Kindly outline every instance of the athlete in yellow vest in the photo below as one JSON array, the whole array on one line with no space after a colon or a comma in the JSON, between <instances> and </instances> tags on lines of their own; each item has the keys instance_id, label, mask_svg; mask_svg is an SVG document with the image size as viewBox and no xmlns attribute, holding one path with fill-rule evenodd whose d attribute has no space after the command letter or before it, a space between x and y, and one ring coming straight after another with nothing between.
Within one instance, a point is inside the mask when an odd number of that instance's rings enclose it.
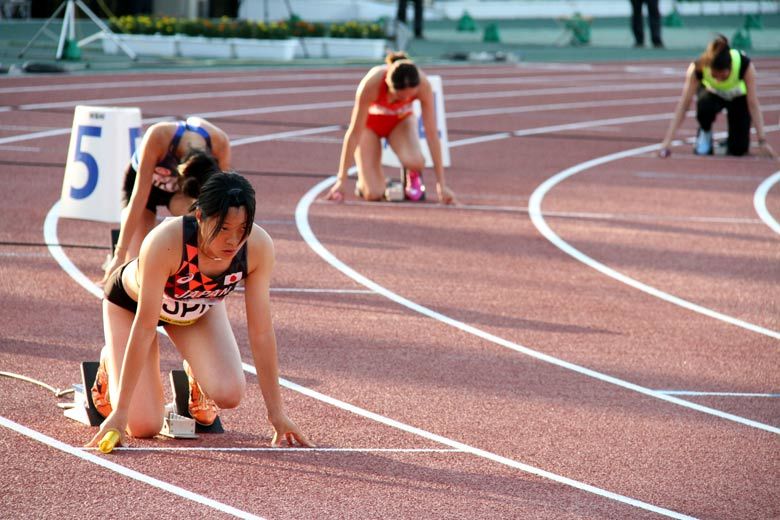
<instances>
[{"instance_id":1,"label":"athlete in yellow vest","mask_svg":"<svg viewBox=\"0 0 780 520\"><path fill-rule=\"evenodd\" d=\"M726 143L726 154L739 156L747 154L750 146L750 134L751 122L755 129L759 147L765 150L771 157L778 158L774 151L766 140L762 113L756 92L756 70L750 59L745 54L730 48L726 36L720 35L708 45L705 52L688 67L683 93L677 105L674 117L663 141L659 154L662 158L670 155L670 145L687 112L694 94L697 96L696 115L699 127L693 153L700 155L708 155L713 153L712 126L718 113L725 108L727 112L728 136Z\"/></svg>"}]
</instances>

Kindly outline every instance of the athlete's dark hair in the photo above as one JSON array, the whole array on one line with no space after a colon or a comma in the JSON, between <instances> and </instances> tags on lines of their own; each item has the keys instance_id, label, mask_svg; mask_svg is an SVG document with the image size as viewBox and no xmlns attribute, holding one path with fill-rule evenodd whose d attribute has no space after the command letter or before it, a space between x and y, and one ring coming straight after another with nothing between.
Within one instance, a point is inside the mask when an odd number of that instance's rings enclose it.
<instances>
[{"instance_id":1,"label":"athlete's dark hair","mask_svg":"<svg viewBox=\"0 0 780 520\"><path fill-rule=\"evenodd\" d=\"M212 232L207 241L213 240L221 229L227 214L231 207L239 208L244 206L246 213L246 227L242 240L246 239L250 234L254 220L256 203L255 198L255 191L251 184L244 177L234 172L217 172L212 174L203 186L197 199L190 209L192 211L197 208L201 210L204 219L216 218L217 220Z\"/></svg>"},{"instance_id":2,"label":"athlete's dark hair","mask_svg":"<svg viewBox=\"0 0 780 520\"><path fill-rule=\"evenodd\" d=\"M394 90L398 91L403 89L417 87L420 83L420 77L418 68L411 60L405 52L399 51L397 52L388 52L385 61L388 66L387 73L390 78Z\"/></svg>"},{"instance_id":3,"label":"athlete's dark hair","mask_svg":"<svg viewBox=\"0 0 780 520\"><path fill-rule=\"evenodd\" d=\"M220 171L217 160L209 150L189 148L180 161L179 165L180 187L180 191L185 195L192 198L197 198L202 187L211 175Z\"/></svg>"},{"instance_id":4,"label":"athlete's dark hair","mask_svg":"<svg viewBox=\"0 0 780 520\"><path fill-rule=\"evenodd\" d=\"M699 67L709 67L713 70L729 70L732 65L729 42L727 37L719 33L708 45L705 51L699 58L698 63Z\"/></svg>"}]
</instances>

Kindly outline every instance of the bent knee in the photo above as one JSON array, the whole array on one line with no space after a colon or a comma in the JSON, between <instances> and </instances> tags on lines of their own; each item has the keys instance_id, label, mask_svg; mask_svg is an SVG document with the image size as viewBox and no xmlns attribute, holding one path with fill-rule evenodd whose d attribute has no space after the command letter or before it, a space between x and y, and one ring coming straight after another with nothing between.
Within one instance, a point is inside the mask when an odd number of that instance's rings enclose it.
<instances>
[{"instance_id":1,"label":"bent knee","mask_svg":"<svg viewBox=\"0 0 780 520\"><path fill-rule=\"evenodd\" d=\"M240 378L236 381L228 381L222 382L215 388L211 388L206 392L209 398L213 400L219 408L226 409L234 408L238 406L243 398L246 388L245 378Z\"/></svg>"}]
</instances>

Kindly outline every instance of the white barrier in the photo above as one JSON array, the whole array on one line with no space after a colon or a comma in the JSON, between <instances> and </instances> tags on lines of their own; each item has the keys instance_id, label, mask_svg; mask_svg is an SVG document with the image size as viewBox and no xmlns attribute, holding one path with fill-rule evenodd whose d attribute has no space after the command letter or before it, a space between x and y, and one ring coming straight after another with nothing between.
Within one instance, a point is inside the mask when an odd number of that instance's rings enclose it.
<instances>
[{"instance_id":1,"label":"white barrier","mask_svg":"<svg viewBox=\"0 0 780 520\"><path fill-rule=\"evenodd\" d=\"M449 167L451 163L450 158L443 91L441 77L436 75L427 76L431 84L434 96L434 105L436 116L437 126L441 147L442 163L444 167ZM418 133L422 151L426 162L426 167L432 167L433 163L425 136L425 131L422 123L420 102L416 99L413 103L413 111L418 123ZM386 139L382 139L382 164L387 166L401 167L400 161L389 145Z\"/></svg>"},{"instance_id":2,"label":"white barrier","mask_svg":"<svg viewBox=\"0 0 780 520\"><path fill-rule=\"evenodd\" d=\"M75 110L61 196L60 216L64 217L107 222L120 222L121 192L124 172L141 138L141 113L139 108L77 106Z\"/></svg>"}]
</instances>

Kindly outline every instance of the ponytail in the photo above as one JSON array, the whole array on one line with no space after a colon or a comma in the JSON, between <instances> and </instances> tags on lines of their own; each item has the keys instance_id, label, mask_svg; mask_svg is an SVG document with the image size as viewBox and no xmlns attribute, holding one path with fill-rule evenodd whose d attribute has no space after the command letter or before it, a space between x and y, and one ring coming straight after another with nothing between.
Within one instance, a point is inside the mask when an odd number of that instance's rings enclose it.
<instances>
[{"instance_id":1,"label":"ponytail","mask_svg":"<svg viewBox=\"0 0 780 520\"><path fill-rule=\"evenodd\" d=\"M719 33L715 39L709 43L705 51L700 57L697 64L702 68L707 67L716 70L727 70L731 68L731 59L729 42L727 37Z\"/></svg>"},{"instance_id":2,"label":"ponytail","mask_svg":"<svg viewBox=\"0 0 780 520\"><path fill-rule=\"evenodd\" d=\"M419 86L420 82L419 70L405 52L400 51L388 52L385 61L388 66L387 71L387 75L390 79L394 90L396 91Z\"/></svg>"},{"instance_id":3,"label":"ponytail","mask_svg":"<svg viewBox=\"0 0 780 520\"><path fill-rule=\"evenodd\" d=\"M385 63L388 65L400 60L410 60L409 56L403 51L388 51L388 52L385 58Z\"/></svg>"}]
</instances>

